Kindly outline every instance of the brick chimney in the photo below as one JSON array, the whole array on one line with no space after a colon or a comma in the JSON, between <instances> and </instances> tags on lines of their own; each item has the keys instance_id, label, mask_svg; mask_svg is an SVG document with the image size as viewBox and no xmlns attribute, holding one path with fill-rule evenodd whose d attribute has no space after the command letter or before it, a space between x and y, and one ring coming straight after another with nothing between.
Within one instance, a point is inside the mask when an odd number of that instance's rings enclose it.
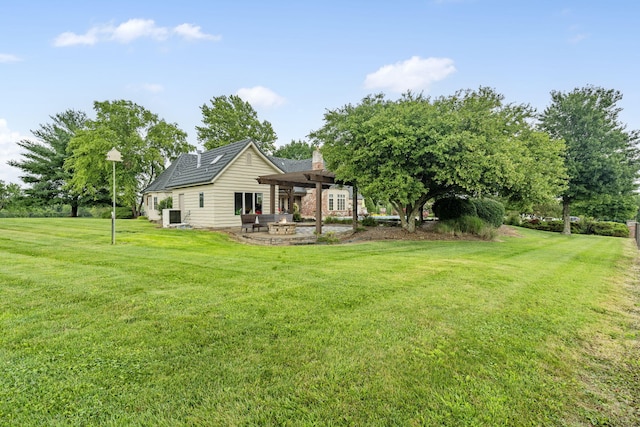
<instances>
[{"instance_id":1,"label":"brick chimney","mask_svg":"<svg viewBox=\"0 0 640 427\"><path fill-rule=\"evenodd\" d=\"M317 149L313 152L312 161L312 170L324 170L324 163L322 155L318 149Z\"/></svg>"}]
</instances>

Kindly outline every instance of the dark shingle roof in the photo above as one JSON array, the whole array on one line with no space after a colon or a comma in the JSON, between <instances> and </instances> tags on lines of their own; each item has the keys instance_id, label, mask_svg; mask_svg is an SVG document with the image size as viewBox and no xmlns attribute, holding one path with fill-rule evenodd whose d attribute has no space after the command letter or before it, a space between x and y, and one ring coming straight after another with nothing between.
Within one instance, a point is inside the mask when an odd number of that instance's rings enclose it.
<instances>
[{"instance_id":1,"label":"dark shingle roof","mask_svg":"<svg viewBox=\"0 0 640 427\"><path fill-rule=\"evenodd\" d=\"M178 158L171 163L152 183L143 190L143 193L149 192L162 191L166 188L167 184L171 179L171 177L180 162L183 161L185 156L189 156L189 154L181 154Z\"/></svg>"},{"instance_id":2,"label":"dark shingle roof","mask_svg":"<svg viewBox=\"0 0 640 427\"><path fill-rule=\"evenodd\" d=\"M286 173L293 172L300 172L310 170L312 169L312 160L311 158L303 160L295 160L289 159L270 156L270 160Z\"/></svg>"},{"instance_id":3,"label":"dark shingle roof","mask_svg":"<svg viewBox=\"0 0 640 427\"><path fill-rule=\"evenodd\" d=\"M259 150L258 146L250 139L246 139L241 141L236 142L207 151L200 154L200 167L197 167L198 158L198 154L183 154L175 161L151 184L143 192L160 191L173 188L196 185L209 183L234 159L251 143ZM279 165L275 164L276 167L283 168Z\"/></svg>"}]
</instances>

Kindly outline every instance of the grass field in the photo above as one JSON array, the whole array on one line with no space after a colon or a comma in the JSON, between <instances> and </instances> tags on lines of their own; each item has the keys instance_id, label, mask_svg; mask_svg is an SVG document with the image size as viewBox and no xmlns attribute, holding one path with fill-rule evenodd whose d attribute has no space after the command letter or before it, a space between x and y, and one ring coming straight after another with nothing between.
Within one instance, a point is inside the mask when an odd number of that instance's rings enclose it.
<instances>
[{"instance_id":1,"label":"grass field","mask_svg":"<svg viewBox=\"0 0 640 427\"><path fill-rule=\"evenodd\" d=\"M235 243L222 234L190 230L160 230L143 220L118 221L117 245L110 245L110 220L70 219L2 219L0 225L0 425L231 425L420 425L473 426L640 425L640 291L636 273L637 250L629 239L576 236L521 230L522 237L505 237L502 242L373 242L360 244L287 247L256 247Z\"/></svg>"}]
</instances>

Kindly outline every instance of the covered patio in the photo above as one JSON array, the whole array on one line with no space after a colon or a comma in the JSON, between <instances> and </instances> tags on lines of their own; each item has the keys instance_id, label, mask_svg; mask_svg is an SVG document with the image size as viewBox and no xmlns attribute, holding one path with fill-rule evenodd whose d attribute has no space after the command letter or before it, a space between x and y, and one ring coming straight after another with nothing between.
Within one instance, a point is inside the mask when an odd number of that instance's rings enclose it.
<instances>
[{"instance_id":1,"label":"covered patio","mask_svg":"<svg viewBox=\"0 0 640 427\"><path fill-rule=\"evenodd\" d=\"M333 184L345 184L336 181L334 173L324 170L315 169L311 170L261 176L257 178L258 184L266 184L270 185L270 213L276 213L276 185L280 190L284 190L289 196L289 206L293 206L294 200L294 187L312 188L316 188L315 230L317 235L322 235L322 190L330 188ZM353 211L354 229L357 227L357 206Z\"/></svg>"}]
</instances>

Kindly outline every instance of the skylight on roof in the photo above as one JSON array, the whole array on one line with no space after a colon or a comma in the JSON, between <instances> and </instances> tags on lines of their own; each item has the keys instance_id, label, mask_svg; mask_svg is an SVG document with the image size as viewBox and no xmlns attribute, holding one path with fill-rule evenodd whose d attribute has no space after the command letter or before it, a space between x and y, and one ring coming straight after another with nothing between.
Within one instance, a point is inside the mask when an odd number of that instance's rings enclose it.
<instances>
[{"instance_id":1,"label":"skylight on roof","mask_svg":"<svg viewBox=\"0 0 640 427\"><path fill-rule=\"evenodd\" d=\"M211 162L211 164L216 164L223 156L224 155L219 155L215 157Z\"/></svg>"}]
</instances>

